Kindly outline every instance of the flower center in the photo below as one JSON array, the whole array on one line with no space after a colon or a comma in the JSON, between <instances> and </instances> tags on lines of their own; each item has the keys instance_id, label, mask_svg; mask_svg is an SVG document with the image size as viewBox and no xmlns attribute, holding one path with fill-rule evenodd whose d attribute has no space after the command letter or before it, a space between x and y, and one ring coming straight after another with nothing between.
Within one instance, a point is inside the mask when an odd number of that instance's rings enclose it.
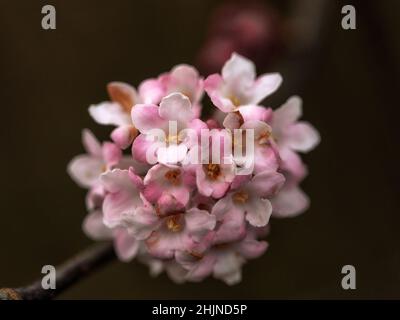
<instances>
[{"instance_id":1,"label":"flower center","mask_svg":"<svg viewBox=\"0 0 400 320\"><path fill-rule=\"evenodd\" d=\"M204 255L201 253L197 252L193 250L192 249L189 253L191 256L199 260L203 258Z\"/></svg>"},{"instance_id":2,"label":"flower center","mask_svg":"<svg viewBox=\"0 0 400 320\"><path fill-rule=\"evenodd\" d=\"M262 132L258 138L258 143L261 144L265 144L267 143L269 138L271 137L271 133L269 131L265 131L263 132Z\"/></svg>"},{"instance_id":3,"label":"flower center","mask_svg":"<svg viewBox=\"0 0 400 320\"><path fill-rule=\"evenodd\" d=\"M233 200L238 204L243 204L248 200L249 196L246 192L242 191L237 191L233 196Z\"/></svg>"},{"instance_id":4,"label":"flower center","mask_svg":"<svg viewBox=\"0 0 400 320\"><path fill-rule=\"evenodd\" d=\"M233 95L229 96L229 98L234 106L237 107L241 105L241 101L240 100L237 96Z\"/></svg>"},{"instance_id":5,"label":"flower center","mask_svg":"<svg viewBox=\"0 0 400 320\"><path fill-rule=\"evenodd\" d=\"M205 170L206 174L210 179L214 180L218 178L221 173L221 170L220 165L216 164L209 164L205 166Z\"/></svg>"},{"instance_id":6,"label":"flower center","mask_svg":"<svg viewBox=\"0 0 400 320\"><path fill-rule=\"evenodd\" d=\"M178 169L174 169L166 172L164 176L171 184L175 185L179 185L180 183L180 179L181 171Z\"/></svg>"},{"instance_id":7,"label":"flower center","mask_svg":"<svg viewBox=\"0 0 400 320\"><path fill-rule=\"evenodd\" d=\"M180 219L181 217L179 213L178 215L174 215L166 218L166 225L168 229L169 230L173 232L179 232L182 228L182 224L180 223Z\"/></svg>"},{"instance_id":8,"label":"flower center","mask_svg":"<svg viewBox=\"0 0 400 320\"><path fill-rule=\"evenodd\" d=\"M168 135L166 138L166 143L167 141L168 145L173 144L178 144L179 140L179 136L177 135Z\"/></svg>"}]
</instances>

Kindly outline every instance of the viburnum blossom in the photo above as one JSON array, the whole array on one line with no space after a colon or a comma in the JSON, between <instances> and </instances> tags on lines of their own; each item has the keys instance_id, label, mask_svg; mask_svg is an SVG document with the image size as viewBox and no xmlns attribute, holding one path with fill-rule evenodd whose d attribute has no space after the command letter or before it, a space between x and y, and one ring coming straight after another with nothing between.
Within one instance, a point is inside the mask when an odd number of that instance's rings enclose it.
<instances>
[{"instance_id":1,"label":"viburnum blossom","mask_svg":"<svg viewBox=\"0 0 400 320\"><path fill-rule=\"evenodd\" d=\"M308 172L297 152L308 152L320 142L319 134L310 124L299 120L301 113L301 99L293 96L281 107L275 110L262 106L263 99L277 90L282 80L277 72L256 77L254 63L234 53L222 69L222 74L211 75L203 80L194 67L182 64L157 77L145 80L135 89L126 83L112 82L107 87L111 101L89 107L89 113L99 124L116 126L110 134L110 142L99 143L90 131L84 129L82 138L86 153L75 157L68 166L68 172L80 186L88 189L86 204L88 214L83 223L83 231L94 240L112 240L120 261L129 261L135 258L149 266L152 276L165 271L174 282L201 281L210 275L231 285L241 281L241 268L248 260L260 257L269 245L262 239L268 233L270 217L290 217L304 212L310 201L299 185ZM200 119L201 103L204 90L220 114L218 118Z\"/></svg>"}]
</instances>

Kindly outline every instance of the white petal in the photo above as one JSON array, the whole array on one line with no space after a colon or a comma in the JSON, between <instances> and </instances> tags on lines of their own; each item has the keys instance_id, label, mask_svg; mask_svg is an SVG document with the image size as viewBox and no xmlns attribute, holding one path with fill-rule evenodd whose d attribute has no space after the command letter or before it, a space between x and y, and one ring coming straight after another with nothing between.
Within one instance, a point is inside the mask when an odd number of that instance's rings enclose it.
<instances>
[{"instance_id":1,"label":"white petal","mask_svg":"<svg viewBox=\"0 0 400 320\"><path fill-rule=\"evenodd\" d=\"M246 216L246 220L252 225L256 227L261 227L267 225L269 221L272 211L272 207L271 202L267 199L254 198L250 202L246 204L246 209L247 213Z\"/></svg>"},{"instance_id":2,"label":"white petal","mask_svg":"<svg viewBox=\"0 0 400 320\"><path fill-rule=\"evenodd\" d=\"M278 89L282 82L282 78L280 74L278 73L272 73L270 74L266 74L259 77L256 81L252 90L252 94L251 96L250 103L254 104L258 104L260 102L265 98L273 93Z\"/></svg>"},{"instance_id":3,"label":"white petal","mask_svg":"<svg viewBox=\"0 0 400 320\"><path fill-rule=\"evenodd\" d=\"M130 114L125 112L122 108L118 103L110 102L104 102L97 105L93 105L89 107L89 113L94 120L98 123L104 125L111 125L118 126L127 125L131 124Z\"/></svg>"},{"instance_id":4,"label":"white petal","mask_svg":"<svg viewBox=\"0 0 400 320\"><path fill-rule=\"evenodd\" d=\"M162 99L159 109L159 114L163 119L175 121L185 124L192 120L194 116L189 98L185 95L175 92Z\"/></svg>"},{"instance_id":5,"label":"white petal","mask_svg":"<svg viewBox=\"0 0 400 320\"><path fill-rule=\"evenodd\" d=\"M102 160L99 159L92 156L86 155L78 155L72 159L68 166L67 170L72 179L80 186L84 188L88 188L92 186L97 183L99 178L102 173L104 164Z\"/></svg>"},{"instance_id":6,"label":"white petal","mask_svg":"<svg viewBox=\"0 0 400 320\"><path fill-rule=\"evenodd\" d=\"M95 156L100 158L102 155L102 148L100 143L89 129L84 129L82 132L82 142L86 151L91 155Z\"/></svg>"}]
</instances>

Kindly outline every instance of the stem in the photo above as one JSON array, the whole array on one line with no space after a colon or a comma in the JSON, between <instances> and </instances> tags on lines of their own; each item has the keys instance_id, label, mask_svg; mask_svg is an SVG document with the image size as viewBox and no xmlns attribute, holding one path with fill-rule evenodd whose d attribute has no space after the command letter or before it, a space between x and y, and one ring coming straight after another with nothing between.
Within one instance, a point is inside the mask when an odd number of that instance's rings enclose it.
<instances>
[{"instance_id":1,"label":"stem","mask_svg":"<svg viewBox=\"0 0 400 320\"><path fill-rule=\"evenodd\" d=\"M42 279L39 279L27 286L16 288L6 288L0 289L0 300L39 300L52 299L78 281L103 266L115 259L115 255L112 243L110 242L96 244L79 253L56 268L56 289L43 289L41 283Z\"/></svg>"}]
</instances>

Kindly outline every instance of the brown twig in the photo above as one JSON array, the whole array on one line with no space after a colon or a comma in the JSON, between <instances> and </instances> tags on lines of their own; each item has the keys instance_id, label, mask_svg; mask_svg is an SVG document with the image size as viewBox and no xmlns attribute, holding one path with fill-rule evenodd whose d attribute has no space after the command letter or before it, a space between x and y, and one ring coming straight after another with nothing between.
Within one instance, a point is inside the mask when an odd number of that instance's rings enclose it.
<instances>
[{"instance_id":1,"label":"brown twig","mask_svg":"<svg viewBox=\"0 0 400 320\"><path fill-rule=\"evenodd\" d=\"M56 289L43 289L41 281L43 279L39 279L33 283L27 286L16 288L6 288L0 289L0 300L40 300L51 299L81 279L115 259L115 255L111 241L106 243L98 243L81 252L56 268Z\"/></svg>"}]
</instances>

